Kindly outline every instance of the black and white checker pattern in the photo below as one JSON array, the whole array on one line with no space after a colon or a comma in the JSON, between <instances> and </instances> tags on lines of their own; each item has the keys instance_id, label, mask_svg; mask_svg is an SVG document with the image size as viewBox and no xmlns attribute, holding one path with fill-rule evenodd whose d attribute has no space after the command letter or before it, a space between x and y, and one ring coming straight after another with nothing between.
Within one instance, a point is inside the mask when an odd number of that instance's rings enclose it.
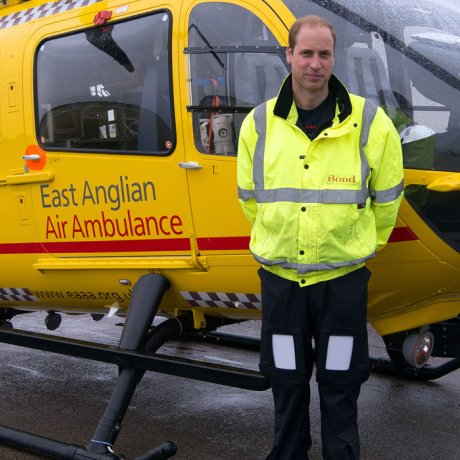
<instances>
[{"instance_id":1,"label":"black and white checker pattern","mask_svg":"<svg viewBox=\"0 0 460 460\"><path fill-rule=\"evenodd\" d=\"M78 8L102 1L103 0L63 0L56 2L51 2L10 14L9 15L0 17L0 29L8 28L31 21L32 20Z\"/></svg>"},{"instance_id":2,"label":"black and white checker pattern","mask_svg":"<svg viewBox=\"0 0 460 460\"><path fill-rule=\"evenodd\" d=\"M238 308L239 309L261 309L261 298L260 294L229 293L217 292L204 292L182 291L180 293L185 300L193 306L200 307Z\"/></svg>"},{"instance_id":3,"label":"black and white checker pattern","mask_svg":"<svg viewBox=\"0 0 460 460\"><path fill-rule=\"evenodd\" d=\"M33 295L29 289L25 288L0 288L0 301L19 301L36 302L40 300L39 298Z\"/></svg>"}]
</instances>

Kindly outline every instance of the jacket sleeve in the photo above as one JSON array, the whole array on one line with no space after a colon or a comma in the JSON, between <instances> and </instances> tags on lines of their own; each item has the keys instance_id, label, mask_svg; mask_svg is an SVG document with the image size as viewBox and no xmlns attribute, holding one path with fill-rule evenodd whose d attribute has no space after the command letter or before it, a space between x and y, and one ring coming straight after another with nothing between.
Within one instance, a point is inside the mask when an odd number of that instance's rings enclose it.
<instances>
[{"instance_id":1,"label":"jacket sleeve","mask_svg":"<svg viewBox=\"0 0 460 460\"><path fill-rule=\"evenodd\" d=\"M257 136L254 124L252 111L243 121L240 131L238 146L237 169L238 198L243 211L252 226L256 220L257 208L254 192L253 169L253 161L255 142Z\"/></svg>"},{"instance_id":2,"label":"jacket sleeve","mask_svg":"<svg viewBox=\"0 0 460 460\"><path fill-rule=\"evenodd\" d=\"M381 249L387 242L395 225L398 212L403 196L404 184L402 153L401 142L398 133L390 120L383 111L379 108L371 128L368 147L375 145L375 150L369 153L374 159L371 165L371 171L370 186L372 201L371 205L374 211L377 235L377 250Z\"/></svg>"}]
</instances>

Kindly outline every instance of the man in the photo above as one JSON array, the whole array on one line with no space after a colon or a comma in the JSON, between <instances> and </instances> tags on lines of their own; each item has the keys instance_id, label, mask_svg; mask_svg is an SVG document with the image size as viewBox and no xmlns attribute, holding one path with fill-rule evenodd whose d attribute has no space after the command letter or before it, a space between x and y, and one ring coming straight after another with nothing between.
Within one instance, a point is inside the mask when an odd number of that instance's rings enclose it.
<instances>
[{"instance_id":1,"label":"man","mask_svg":"<svg viewBox=\"0 0 460 460\"><path fill-rule=\"evenodd\" d=\"M364 265L387 241L394 226L403 190L402 156L399 136L382 109L349 92L332 73L334 60L335 34L333 26L322 17L308 16L295 21L289 33L289 44L286 54L292 71L283 84L277 97L259 106L246 117L241 128L238 152L238 193L243 210L253 226L250 245L251 253L263 265L259 271L262 289L262 326L260 370L271 383L275 412L275 438L269 460L306 460L311 446L309 415L309 382L315 362L320 399L323 458L330 460L358 459L360 454L357 420L357 401L362 383L368 379L369 373L366 314L369 271Z\"/></svg>"}]
</instances>

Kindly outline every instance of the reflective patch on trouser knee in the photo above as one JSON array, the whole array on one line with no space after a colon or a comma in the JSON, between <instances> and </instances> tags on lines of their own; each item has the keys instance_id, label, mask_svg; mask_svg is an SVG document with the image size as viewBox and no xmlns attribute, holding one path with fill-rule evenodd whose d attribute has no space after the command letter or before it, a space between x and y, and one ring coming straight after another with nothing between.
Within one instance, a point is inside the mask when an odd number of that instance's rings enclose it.
<instances>
[{"instance_id":1,"label":"reflective patch on trouser knee","mask_svg":"<svg viewBox=\"0 0 460 460\"><path fill-rule=\"evenodd\" d=\"M345 371L349 369L353 350L353 336L333 336L332 334L329 338L327 352L326 364L325 368L328 370L338 370Z\"/></svg>"},{"instance_id":2,"label":"reflective patch on trouser knee","mask_svg":"<svg viewBox=\"0 0 460 460\"><path fill-rule=\"evenodd\" d=\"M273 334L272 339L272 343L273 355L275 367L280 369L295 370L296 368L296 362L294 342L294 337L291 335Z\"/></svg>"}]
</instances>

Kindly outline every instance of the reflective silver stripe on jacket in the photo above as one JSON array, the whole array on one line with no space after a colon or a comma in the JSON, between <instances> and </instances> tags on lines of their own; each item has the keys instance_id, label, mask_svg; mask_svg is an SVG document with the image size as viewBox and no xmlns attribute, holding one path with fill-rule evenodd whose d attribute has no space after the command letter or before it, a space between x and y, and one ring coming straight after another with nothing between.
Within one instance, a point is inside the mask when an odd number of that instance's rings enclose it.
<instances>
[{"instance_id":1,"label":"reflective silver stripe on jacket","mask_svg":"<svg viewBox=\"0 0 460 460\"><path fill-rule=\"evenodd\" d=\"M404 178L400 183L393 187L385 190L379 191L374 191L370 194L372 198L375 203L385 203L390 202L396 200L400 196L404 189Z\"/></svg>"},{"instance_id":2,"label":"reflective silver stripe on jacket","mask_svg":"<svg viewBox=\"0 0 460 460\"><path fill-rule=\"evenodd\" d=\"M242 188L238 186L238 198L245 202L249 200L250 199L255 197L255 193L253 190L249 190L243 189Z\"/></svg>"},{"instance_id":3,"label":"reflective silver stripe on jacket","mask_svg":"<svg viewBox=\"0 0 460 460\"><path fill-rule=\"evenodd\" d=\"M264 174L264 159L266 139L267 122L266 117L267 102L255 107L254 115L255 129L258 135L253 160L253 180L254 184L256 201L258 201L258 196L259 192L263 192L265 183Z\"/></svg>"},{"instance_id":4,"label":"reflective silver stripe on jacket","mask_svg":"<svg viewBox=\"0 0 460 460\"><path fill-rule=\"evenodd\" d=\"M365 203L368 196L368 190L334 190L326 189L322 190L306 189L284 188L276 188L278 189L260 190L255 190L254 195L258 203L288 202L299 203L317 203L342 204Z\"/></svg>"},{"instance_id":5,"label":"reflective silver stripe on jacket","mask_svg":"<svg viewBox=\"0 0 460 460\"><path fill-rule=\"evenodd\" d=\"M345 204L364 203L370 195L366 184L366 180L369 174L369 167L364 148L367 144L371 124L374 118L378 106L367 100L366 100L363 110L360 140L361 176L361 190L357 191L321 189L321 190L287 188L266 190L264 178L264 159L266 132L266 117L267 103L257 106L254 113L254 120L258 137L255 149L253 164L253 177L255 188L255 197L257 202L264 203L279 201L314 203L324 203Z\"/></svg>"},{"instance_id":6,"label":"reflective silver stripe on jacket","mask_svg":"<svg viewBox=\"0 0 460 460\"><path fill-rule=\"evenodd\" d=\"M357 265L364 262L369 259L375 257L375 252L369 255L358 259L346 261L345 262L309 264L288 263L286 260L272 260L266 259L254 253L253 254L254 258L263 265L269 266L278 265L286 269L294 269L299 274L305 274L311 272L322 270L331 270L342 267Z\"/></svg>"},{"instance_id":7,"label":"reflective silver stripe on jacket","mask_svg":"<svg viewBox=\"0 0 460 460\"><path fill-rule=\"evenodd\" d=\"M253 172L254 190L247 190L238 188L238 197L244 201L255 198L258 203L268 203L284 201L289 202L343 204L354 204L365 203L369 195L379 203L394 200L400 194L400 186L382 192L370 192L366 184L369 173L369 164L363 148L367 145L371 125L378 107L372 102L366 99L363 111L360 137L361 181L361 190L305 189L287 188L265 189L264 166L264 158L266 139L266 118L267 102L262 104L255 108L254 113L255 128L258 135L253 160Z\"/></svg>"},{"instance_id":8,"label":"reflective silver stripe on jacket","mask_svg":"<svg viewBox=\"0 0 460 460\"><path fill-rule=\"evenodd\" d=\"M265 189L264 166L264 158L266 141L267 121L267 104L265 103L257 107L254 112L255 129L258 135L253 158L253 172L254 190L238 189L239 198L246 201L254 197L258 203L270 203L283 201L288 202L303 203L352 204L364 204L369 196L377 203L389 202L397 198L403 189L403 182L390 189L381 191L368 191L367 181L370 171L368 160L363 147L367 145L371 126L378 107L370 101L366 100L363 110L360 138L361 180L361 190L307 189L287 188ZM293 262L289 262L285 259L276 259L272 260L264 258L253 252L254 258L263 265L269 266L278 265L286 269L296 270L301 275L320 270L330 270L342 267L358 265L375 256L375 252L364 257L352 260L337 262L327 262L312 264L301 264Z\"/></svg>"}]
</instances>

